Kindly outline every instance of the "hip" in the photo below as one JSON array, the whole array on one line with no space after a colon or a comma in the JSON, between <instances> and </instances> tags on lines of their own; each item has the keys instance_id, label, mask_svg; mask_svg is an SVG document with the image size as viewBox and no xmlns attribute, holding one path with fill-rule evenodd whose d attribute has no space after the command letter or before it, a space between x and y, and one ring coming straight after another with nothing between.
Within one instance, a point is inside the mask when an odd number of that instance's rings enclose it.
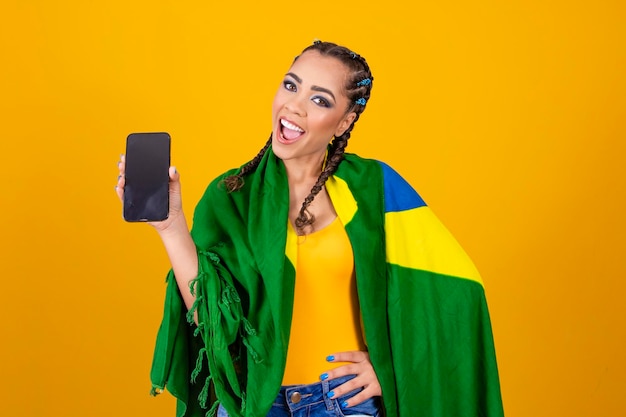
<instances>
[{"instance_id":1,"label":"hip","mask_svg":"<svg viewBox=\"0 0 626 417\"><path fill-rule=\"evenodd\" d=\"M340 385L353 378L354 374L330 380L304 385L288 385L282 386L269 412L265 417L342 417L346 416L359 417L378 417L382 415L381 397L373 397L359 404L349 407L342 406L343 402L360 392L362 388L355 390L336 398L329 398L327 394ZM226 410L220 405L218 410L217 417L228 417Z\"/></svg>"}]
</instances>

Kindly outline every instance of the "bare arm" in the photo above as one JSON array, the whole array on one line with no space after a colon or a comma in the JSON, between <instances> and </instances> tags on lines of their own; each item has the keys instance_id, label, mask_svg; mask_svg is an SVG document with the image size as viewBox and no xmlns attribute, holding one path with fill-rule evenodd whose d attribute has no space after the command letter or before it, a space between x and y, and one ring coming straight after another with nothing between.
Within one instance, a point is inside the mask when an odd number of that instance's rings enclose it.
<instances>
[{"instance_id":1,"label":"bare arm","mask_svg":"<svg viewBox=\"0 0 626 417\"><path fill-rule=\"evenodd\" d=\"M198 276L198 260L196 248L188 229L184 215L181 214L167 229L161 230L157 229L162 240L171 263L177 282L180 292L187 308L190 309L196 298L190 293L189 282Z\"/></svg>"},{"instance_id":2,"label":"bare arm","mask_svg":"<svg viewBox=\"0 0 626 417\"><path fill-rule=\"evenodd\" d=\"M149 222L157 231L163 242L174 272L180 292L188 309L192 306L195 299L189 288L189 282L198 275L198 259L195 245L191 237L182 208L180 175L174 167L170 167L169 172L170 181L169 186L170 205L168 218L160 222ZM123 154L118 164L119 174L116 190L118 197L123 201L125 181L125 158Z\"/></svg>"}]
</instances>

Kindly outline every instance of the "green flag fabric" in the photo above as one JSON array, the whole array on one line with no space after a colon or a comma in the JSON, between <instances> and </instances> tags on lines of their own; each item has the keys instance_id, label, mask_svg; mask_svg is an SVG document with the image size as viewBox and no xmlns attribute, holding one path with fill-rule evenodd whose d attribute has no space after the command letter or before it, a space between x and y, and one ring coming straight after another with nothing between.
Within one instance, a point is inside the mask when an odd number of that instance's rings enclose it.
<instances>
[{"instance_id":1,"label":"green flag fabric","mask_svg":"<svg viewBox=\"0 0 626 417\"><path fill-rule=\"evenodd\" d=\"M481 278L467 255L409 184L385 163L348 154L325 186L353 247L359 301L368 351L382 389L386 417L500 417L503 412L492 331ZM212 181L196 208L191 233L199 253L199 275L190 285L196 296L194 307L187 313L172 272L168 275L164 315L157 337L151 374L154 395L166 388L177 398L177 417L213 415L219 401L232 417L265 417L281 386L289 340L295 280L295 243L287 240L289 192L284 165L269 148L254 174L247 175L243 189L230 193L221 186L222 179L236 171L232 170ZM194 325L194 311L198 317L198 326Z\"/></svg>"}]
</instances>

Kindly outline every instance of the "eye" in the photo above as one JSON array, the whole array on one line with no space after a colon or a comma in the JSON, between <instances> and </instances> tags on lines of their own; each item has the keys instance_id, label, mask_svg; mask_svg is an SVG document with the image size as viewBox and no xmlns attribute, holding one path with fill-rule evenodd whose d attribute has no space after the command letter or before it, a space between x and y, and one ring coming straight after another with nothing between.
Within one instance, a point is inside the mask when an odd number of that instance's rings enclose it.
<instances>
[{"instance_id":1,"label":"eye","mask_svg":"<svg viewBox=\"0 0 626 417\"><path fill-rule=\"evenodd\" d=\"M320 96L316 96L312 98L312 101L316 104L322 107L331 107L331 103L325 98Z\"/></svg>"},{"instance_id":2,"label":"eye","mask_svg":"<svg viewBox=\"0 0 626 417\"><path fill-rule=\"evenodd\" d=\"M295 92L297 89L296 85L291 81L289 80L284 80L283 83L284 88L289 91Z\"/></svg>"}]
</instances>

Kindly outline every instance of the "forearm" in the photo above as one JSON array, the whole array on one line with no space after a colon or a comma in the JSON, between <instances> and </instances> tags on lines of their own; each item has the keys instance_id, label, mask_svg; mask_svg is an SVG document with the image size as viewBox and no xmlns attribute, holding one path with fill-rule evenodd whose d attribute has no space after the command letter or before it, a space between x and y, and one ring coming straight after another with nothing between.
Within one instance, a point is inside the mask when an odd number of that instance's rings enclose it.
<instances>
[{"instance_id":1,"label":"forearm","mask_svg":"<svg viewBox=\"0 0 626 417\"><path fill-rule=\"evenodd\" d=\"M181 214L164 230L157 230L162 240L171 263L181 295L188 309L191 308L195 298L191 293L189 286L189 282L198 276L198 259L196 247L193 241L188 228L185 217Z\"/></svg>"}]
</instances>

